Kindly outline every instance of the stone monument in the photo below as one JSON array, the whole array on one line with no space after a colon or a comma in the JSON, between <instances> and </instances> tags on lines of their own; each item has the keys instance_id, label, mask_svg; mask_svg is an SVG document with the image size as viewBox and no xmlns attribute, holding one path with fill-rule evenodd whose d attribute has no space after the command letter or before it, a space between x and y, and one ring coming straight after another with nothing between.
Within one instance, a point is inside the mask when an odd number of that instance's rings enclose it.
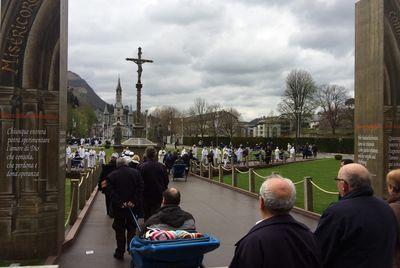
<instances>
[{"instance_id":1,"label":"stone monument","mask_svg":"<svg viewBox=\"0 0 400 268\"><path fill-rule=\"evenodd\" d=\"M154 62L151 60L142 59L142 49L140 46L138 49L138 58L126 58L127 61L132 61L137 64L138 68L137 72L138 74L138 79L136 85L137 92L136 109L136 114L134 124L134 135L136 138L143 137L143 130L144 128L143 123L141 119L141 90L143 86L141 82L141 76L143 71L142 64L147 63L145 62L152 63Z\"/></svg>"},{"instance_id":2,"label":"stone monument","mask_svg":"<svg viewBox=\"0 0 400 268\"><path fill-rule=\"evenodd\" d=\"M400 168L400 57L400 0L361 0L356 3L356 32L355 57L355 160L368 168L372 172L373 186L376 195L384 196L386 192L385 174L390 170Z\"/></svg>"},{"instance_id":3,"label":"stone monument","mask_svg":"<svg viewBox=\"0 0 400 268\"><path fill-rule=\"evenodd\" d=\"M115 152L121 153L123 150L121 143L122 139L122 132L121 125L122 125L120 121L118 121L115 123L114 134L113 132L114 141L114 145L113 147Z\"/></svg>"},{"instance_id":4,"label":"stone monument","mask_svg":"<svg viewBox=\"0 0 400 268\"><path fill-rule=\"evenodd\" d=\"M147 63L152 63L153 60L142 59L142 49L140 46L138 49L138 58L126 58L127 61L132 61L137 64L138 68L137 72L138 74L138 79L136 85L137 92L136 109L136 114L133 129L133 133L134 138L129 139L121 144L128 148L136 154L141 155L143 154L146 147L151 146L159 148L156 143L151 142L151 141L144 137L143 131L145 127L142 121L141 108L141 90L143 86L141 80L141 76L143 71L142 64Z\"/></svg>"},{"instance_id":5,"label":"stone monument","mask_svg":"<svg viewBox=\"0 0 400 268\"><path fill-rule=\"evenodd\" d=\"M35 259L55 255L60 251L64 236L64 189L65 179L66 101L67 47L67 0L1 0L0 81L0 224L0 260Z\"/></svg>"}]
</instances>

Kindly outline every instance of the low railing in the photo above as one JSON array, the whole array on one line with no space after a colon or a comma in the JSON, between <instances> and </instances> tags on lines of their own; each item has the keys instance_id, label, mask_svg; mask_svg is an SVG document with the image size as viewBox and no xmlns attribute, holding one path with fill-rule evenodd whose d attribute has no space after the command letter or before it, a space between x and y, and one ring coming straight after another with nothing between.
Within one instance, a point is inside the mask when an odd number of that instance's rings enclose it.
<instances>
[{"instance_id":1,"label":"low railing","mask_svg":"<svg viewBox=\"0 0 400 268\"><path fill-rule=\"evenodd\" d=\"M97 164L94 168L90 168L86 169L86 171L81 173L80 179L71 179L71 196L70 209L66 220L64 226L66 228L74 224L77 219L79 211L82 210L94 189L97 187L97 182L101 171L101 167Z\"/></svg>"},{"instance_id":2,"label":"low railing","mask_svg":"<svg viewBox=\"0 0 400 268\"><path fill-rule=\"evenodd\" d=\"M248 174L248 189L244 189L249 192L256 194L255 183L257 178L264 180L269 176L263 176L257 172L254 168L250 168L245 166L234 166L226 167L222 164L220 164L216 167L211 164L206 165L202 163L199 164L193 161L192 160L190 169L195 175L199 170L198 174L202 177L207 178L213 180L214 171L218 171L218 182L224 183L224 176L231 173L231 186L238 189L238 174ZM324 189L316 184L312 179L312 177L305 177L301 180L293 183L296 185L303 184L304 198L304 210L312 212L314 211L313 202L314 202L313 191L314 188L326 194L338 196L338 192L329 191Z\"/></svg>"}]
</instances>

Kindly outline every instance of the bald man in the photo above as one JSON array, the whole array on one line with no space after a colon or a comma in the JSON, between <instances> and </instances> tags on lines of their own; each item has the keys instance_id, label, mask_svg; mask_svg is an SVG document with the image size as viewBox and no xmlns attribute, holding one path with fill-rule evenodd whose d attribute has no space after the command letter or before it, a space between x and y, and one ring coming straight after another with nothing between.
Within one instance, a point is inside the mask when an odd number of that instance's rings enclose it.
<instances>
[{"instance_id":1,"label":"bald man","mask_svg":"<svg viewBox=\"0 0 400 268\"><path fill-rule=\"evenodd\" d=\"M327 208L321 217L315 234L322 253L323 267L393 267L393 260L395 249L397 234L396 218L390 208L384 201L373 196L373 190L371 187L371 176L368 170L363 166L359 164L352 163L341 167L335 180L341 197L340 201L333 204Z\"/></svg>"},{"instance_id":2,"label":"bald man","mask_svg":"<svg viewBox=\"0 0 400 268\"><path fill-rule=\"evenodd\" d=\"M164 230L190 230L194 231L196 229L195 224L195 220L193 216L189 213L181 209L179 205L181 200L181 196L179 191L175 188L169 188L163 192L163 197L161 206L150 218L145 221L142 234L146 232L148 228L156 228Z\"/></svg>"},{"instance_id":3,"label":"bald man","mask_svg":"<svg viewBox=\"0 0 400 268\"><path fill-rule=\"evenodd\" d=\"M229 268L246 267L256 268L259 267L283 267L287 268L302 267L306 268L321 267L320 263L318 246L313 234L305 225L296 221L289 213L294 205L296 197L296 193L294 185L291 181L274 174L269 177L262 185L260 189L259 207L262 219L240 240L236 244L235 254Z\"/></svg>"}]
</instances>

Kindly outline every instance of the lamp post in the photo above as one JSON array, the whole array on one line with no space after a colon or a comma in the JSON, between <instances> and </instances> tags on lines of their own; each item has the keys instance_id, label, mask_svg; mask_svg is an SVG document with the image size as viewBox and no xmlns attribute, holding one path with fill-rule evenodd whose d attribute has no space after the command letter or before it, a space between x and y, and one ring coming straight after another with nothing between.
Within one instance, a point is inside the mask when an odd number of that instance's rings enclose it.
<instances>
[{"instance_id":1,"label":"lamp post","mask_svg":"<svg viewBox=\"0 0 400 268\"><path fill-rule=\"evenodd\" d=\"M169 130L169 143L172 143L172 124L171 126L172 123L170 119L168 128Z\"/></svg>"},{"instance_id":2,"label":"lamp post","mask_svg":"<svg viewBox=\"0 0 400 268\"><path fill-rule=\"evenodd\" d=\"M181 122L181 138L182 136L181 144L183 145L184 130L184 119L182 115Z\"/></svg>"},{"instance_id":3,"label":"lamp post","mask_svg":"<svg viewBox=\"0 0 400 268\"><path fill-rule=\"evenodd\" d=\"M148 111L146 108L145 113L145 138L148 139L148 120L147 122L148 115Z\"/></svg>"},{"instance_id":4,"label":"lamp post","mask_svg":"<svg viewBox=\"0 0 400 268\"><path fill-rule=\"evenodd\" d=\"M216 138L216 147L218 147L218 126L219 120L218 122L219 118L219 114L217 111L214 123Z\"/></svg>"},{"instance_id":5,"label":"lamp post","mask_svg":"<svg viewBox=\"0 0 400 268\"><path fill-rule=\"evenodd\" d=\"M296 119L296 135L295 146L295 150L298 150L298 140L300 136L300 113L301 113L300 109L296 107L295 111Z\"/></svg>"}]
</instances>

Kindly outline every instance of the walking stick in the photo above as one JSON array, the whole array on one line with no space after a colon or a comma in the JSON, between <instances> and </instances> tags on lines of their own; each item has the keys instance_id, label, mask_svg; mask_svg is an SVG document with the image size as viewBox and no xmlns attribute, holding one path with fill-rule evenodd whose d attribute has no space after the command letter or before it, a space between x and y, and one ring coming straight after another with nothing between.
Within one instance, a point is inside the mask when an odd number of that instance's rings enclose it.
<instances>
[{"instance_id":1,"label":"walking stick","mask_svg":"<svg viewBox=\"0 0 400 268\"><path fill-rule=\"evenodd\" d=\"M131 208L129 208L129 210L131 214L138 229L139 233L143 232L142 231L137 219L133 212Z\"/></svg>"}]
</instances>

